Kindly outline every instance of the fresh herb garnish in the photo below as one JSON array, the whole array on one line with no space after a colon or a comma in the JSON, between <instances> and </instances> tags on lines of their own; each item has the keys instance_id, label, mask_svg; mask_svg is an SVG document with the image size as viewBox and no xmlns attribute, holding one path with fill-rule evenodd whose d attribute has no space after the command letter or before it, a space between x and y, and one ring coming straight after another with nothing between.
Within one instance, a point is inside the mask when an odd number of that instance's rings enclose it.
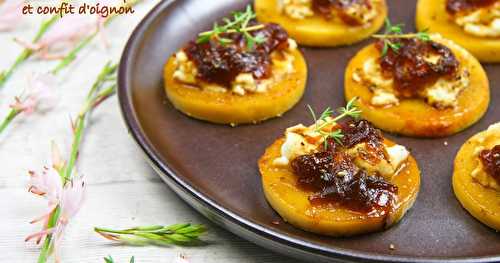
<instances>
[{"instance_id":1,"label":"fresh herb garnish","mask_svg":"<svg viewBox=\"0 0 500 263\"><path fill-rule=\"evenodd\" d=\"M185 224L178 224L167 226L158 225L137 227L123 230L117 230L101 228L94 228L97 233L110 240L132 245L146 245L150 244L161 245L188 245L198 241L200 236L207 230L203 225L195 225L187 223Z\"/></svg>"},{"instance_id":2,"label":"fresh herb garnish","mask_svg":"<svg viewBox=\"0 0 500 263\"><path fill-rule=\"evenodd\" d=\"M253 36L250 32L262 29L266 26L261 24L249 26L250 21L256 17L256 15L253 11L250 5L248 5L244 12L234 12L232 20L228 18L223 18L224 24L219 26L217 23L215 23L212 30L200 33L196 41L198 44L207 42L213 39L218 40L222 45L233 43L232 39L226 38L222 36L222 34L239 33L243 34L246 44L249 49L253 49L256 44L260 44L265 42L266 38L262 36Z\"/></svg>"},{"instance_id":3,"label":"fresh herb garnish","mask_svg":"<svg viewBox=\"0 0 500 263\"><path fill-rule=\"evenodd\" d=\"M110 256L104 258L105 263L115 263L114 259ZM130 263L135 263L135 258L136 257L132 256L129 262Z\"/></svg>"},{"instance_id":4,"label":"fresh herb garnish","mask_svg":"<svg viewBox=\"0 0 500 263\"><path fill-rule=\"evenodd\" d=\"M362 111L357 107L356 103L358 98L356 97L348 102L346 106L341 108L337 109L337 113L339 113L339 115L333 118L332 116L334 112L330 107L323 111L318 119L314 111L310 105L307 106L312 116L315 123L315 127L314 131L322 135L324 143L324 148L327 149L328 145L328 139L332 139L341 144L344 136L341 129L338 129L330 131L325 131L322 129L328 126L335 125L340 120L346 117L356 118L355 119L359 118Z\"/></svg>"},{"instance_id":5,"label":"fresh herb garnish","mask_svg":"<svg viewBox=\"0 0 500 263\"><path fill-rule=\"evenodd\" d=\"M395 42L394 39L409 38L416 38L423 41L430 41L431 39L427 31L426 30L412 34L403 34L403 30L404 24L399 24L393 25L388 18L385 22L385 30L384 34L376 34L372 37L383 40L382 57L386 55L389 49L390 49L397 54L402 44L399 42Z\"/></svg>"}]
</instances>

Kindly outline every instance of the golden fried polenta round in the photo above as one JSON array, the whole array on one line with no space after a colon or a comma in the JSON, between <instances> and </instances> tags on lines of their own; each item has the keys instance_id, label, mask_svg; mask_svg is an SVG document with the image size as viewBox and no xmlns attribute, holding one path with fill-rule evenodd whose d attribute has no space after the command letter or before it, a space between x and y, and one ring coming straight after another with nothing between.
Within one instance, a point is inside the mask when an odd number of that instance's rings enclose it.
<instances>
[{"instance_id":1,"label":"golden fried polenta round","mask_svg":"<svg viewBox=\"0 0 500 263\"><path fill-rule=\"evenodd\" d=\"M254 93L242 95L237 95L230 92L217 92L205 90L184 84L174 79L173 74L175 71L175 57L173 56L169 59L164 69L164 79L165 83L164 87L168 98L177 109L191 117L211 122L222 124L229 124L234 125L248 123L256 123L274 117L280 116L291 108L299 101L303 94L306 86L307 74L307 65L300 51L297 49L290 52L294 57L293 67L296 71L284 75L282 79L271 84L266 92L262 93Z\"/></svg>"},{"instance_id":2,"label":"golden fried polenta round","mask_svg":"<svg viewBox=\"0 0 500 263\"><path fill-rule=\"evenodd\" d=\"M390 182L398 187L397 199L394 208L394 212L384 216L369 215L330 205L312 206L308 198L312 193L297 187L297 177L290 166L277 166L273 164L273 160L281 156L281 147L284 142L282 137L268 147L259 161L259 168L262 178L262 182L265 196L269 203L280 216L287 222L301 229L319 234L333 236L349 236L379 231L397 223L412 206L416 199L420 186L420 171L414 158L410 156L404 165ZM386 144L393 145L393 143L386 140Z\"/></svg>"},{"instance_id":3,"label":"golden fried polenta round","mask_svg":"<svg viewBox=\"0 0 500 263\"><path fill-rule=\"evenodd\" d=\"M254 6L257 18L261 22L270 22L280 24L289 34L293 38L301 45L323 47L329 47L353 44L367 38L379 30L383 25L388 13L385 0L373 1L374 8L376 8L378 14L369 25L354 26L331 20L326 20L323 16L316 14L314 16L299 20L291 18L281 12L279 5L279 0L256 0Z\"/></svg>"},{"instance_id":4,"label":"golden fried polenta round","mask_svg":"<svg viewBox=\"0 0 500 263\"><path fill-rule=\"evenodd\" d=\"M467 33L451 19L450 15L446 10L446 0L419 0L417 4L416 22L417 30L422 31L427 30L433 33L439 33L444 37L453 41L465 48L476 57L479 61L486 62L500 62L500 38L482 37L475 36Z\"/></svg>"},{"instance_id":5,"label":"golden fried polenta round","mask_svg":"<svg viewBox=\"0 0 500 263\"><path fill-rule=\"evenodd\" d=\"M455 108L438 109L428 104L423 99L402 99L398 105L388 106L374 106L370 103L373 94L367 86L353 80L352 76L356 68L360 68L368 58L378 58L380 54L375 45L371 44L360 51L352 58L347 67L345 74L345 95L347 102L355 97L359 97L358 106L363 112L362 116L376 127L388 132L417 137L441 137L460 132L478 121L486 113L490 99L490 94L488 78L480 63L468 52L449 40L441 38L435 41L443 44L452 50L458 61L467 68L470 74L470 84L458 97L458 102Z\"/></svg>"},{"instance_id":6,"label":"golden fried polenta round","mask_svg":"<svg viewBox=\"0 0 500 263\"><path fill-rule=\"evenodd\" d=\"M454 171L452 181L454 192L457 198L466 210L479 221L500 232L500 191L490 188L485 187L473 179L472 172L480 161L475 152L477 146L486 146L489 148L500 142L500 133L493 137L485 136L489 131L484 131L475 135L465 142L457 154L454 164ZM484 138L482 143L479 141ZM495 139L496 143L492 140Z\"/></svg>"}]
</instances>

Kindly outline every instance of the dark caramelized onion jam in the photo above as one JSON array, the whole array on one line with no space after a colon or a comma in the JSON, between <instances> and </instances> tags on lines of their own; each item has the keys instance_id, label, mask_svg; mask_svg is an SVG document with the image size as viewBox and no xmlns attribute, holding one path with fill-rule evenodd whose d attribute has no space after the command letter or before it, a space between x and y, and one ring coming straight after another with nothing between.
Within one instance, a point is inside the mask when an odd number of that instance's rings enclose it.
<instances>
[{"instance_id":1,"label":"dark caramelized onion jam","mask_svg":"<svg viewBox=\"0 0 500 263\"><path fill-rule=\"evenodd\" d=\"M486 172L491 176L500 184L500 145L497 145L490 150L484 150L480 153L479 157L484 167Z\"/></svg>"},{"instance_id":2,"label":"dark caramelized onion jam","mask_svg":"<svg viewBox=\"0 0 500 263\"><path fill-rule=\"evenodd\" d=\"M355 166L353 158L340 150L343 148L349 148L359 143L364 142L373 145L381 145L382 138L379 131L374 128L369 122L363 120L361 121L350 121L340 126L344 135L341 145L332 140L328 141L329 147L319 152L300 156L291 161L291 165L294 172L298 177L298 186L309 191L315 192L308 198L313 205L328 204L333 204L341 206L354 211L366 213L377 211L386 213L392 209L392 205L395 200L398 189L396 186L386 181L381 177L376 174L370 175L365 171Z\"/></svg>"},{"instance_id":3,"label":"dark caramelized onion jam","mask_svg":"<svg viewBox=\"0 0 500 263\"><path fill-rule=\"evenodd\" d=\"M354 5L364 5L369 8L373 8L368 0L312 0L312 6L313 10L317 13L328 19L332 19L332 12L333 10L337 11L340 18L343 22L349 25L358 25L360 24L358 20L354 18L350 15L346 13L346 9Z\"/></svg>"},{"instance_id":4,"label":"dark caramelized onion jam","mask_svg":"<svg viewBox=\"0 0 500 263\"><path fill-rule=\"evenodd\" d=\"M384 74L393 78L395 85L395 89L399 97L408 98L415 97L426 85L433 84L440 77L447 77L452 78L458 73L459 63L452 51L447 47L439 43L432 41L424 41L414 38L401 38L392 41L395 43L399 43L401 47L396 52L389 47L386 55L380 58L380 64ZM428 58L436 55L440 57L435 64L425 60ZM382 41L376 42L376 46L381 52L384 45Z\"/></svg>"},{"instance_id":5,"label":"dark caramelized onion jam","mask_svg":"<svg viewBox=\"0 0 500 263\"><path fill-rule=\"evenodd\" d=\"M272 64L271 53L276 50L283 50L288 48L288 34L282 27L276 24L268 24L262 29L250 32L254 36L260 36L265 37L266 41L264 43L258 44L252 49L248 49L245 39L241 33L233 33L222 36L234 41L229 44L222 44L216 40L210 40L209 42L199 44L194 41L189 42L184 49L189 59L194 62L198 70L197 78L210 83L215 83L230 88L231 84L240 73L251 73L255 79L262 79L270 77Z\"/></svg>"},{"instance_id":6,"label":"dark caramelized onion jam","mask_svg":"<svg viewBox=\"0 0 500 263\"><path fill-rule=\"evenodd\" d=\"M496 0L447 0L446 5L446 9L450 14L454 14L462 12L467 12L472 11L476 9L489 6L494 4L498 1Z\"/></svg>"}]
</instances>

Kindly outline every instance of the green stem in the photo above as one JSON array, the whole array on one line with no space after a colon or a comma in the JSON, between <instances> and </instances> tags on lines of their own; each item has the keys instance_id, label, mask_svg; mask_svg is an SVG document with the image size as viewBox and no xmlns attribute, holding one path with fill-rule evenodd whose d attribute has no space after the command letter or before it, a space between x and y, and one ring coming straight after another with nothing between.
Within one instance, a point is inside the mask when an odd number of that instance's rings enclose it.
<instances>
[{"instance_id":1,"label":"green stem","mask_svg":"<svg viewBox=\"0 0 500 263\"><path fill-rule=\"evenodd\" d=\"M51 72L55 75L59 73L60 69L61 70L70 64L76 59L77 55L80 51L82 49L90 43L97 34L97 32L96 32L85 38L59 62L56 66Z\"/></svg>"},{"instance_id":2,"label":"green stem","mask_svg":"<svg viewBox=\"0 0 500 263\"><path fill-rule=\"evenodd\" d=\"M116 84L111 85L108 89L99 90L106 81L110 74L114 74L115 70L110 71L110 69L116 69L116 65L112 65L108 62L99 75L96 81L92 87L86 100L74 122L74 135L69 158L67 165L62 169L61 176L64 186L71 178L72 172L78 157L79 150L81 145L86 125L86 121L93 109L98 106L100 102L104 100L112 94L113 94L116 88ZM44 241L41 252L39 256L38 263L45 263L47 260L53 247L52 242L52 235L47 235ZM59 205L49 218L47 228L52 228L56 225L60 215L60 208ZM106 72L106 75L101 73Z\"/></svg>"},{"instance_id":3,"label":"green stem","mask_svg":"<svg viewBox=\"0 0 500 263\"><path fill-rule=\"evenodd\" d=\"M14 63L6 70L1 72L0 77L0 88L4 86L5 82L10 78L19 65L20 65L31 56L33 52L31 49L25 48L22 52L16 59ZM34 38L32 42L35 43L40 40L40 39L53 24L59 19L59 15L54 15L54 16L50 18L50 19L43 22Z\"/></svg>"},{"instance_id":4,"label":"green stem","mask_svg":"<svg viewBox=\"0 0 500 263\"><path fill-rule=\"evenodd\" d=\"M379 34L375 34L371 36L374 38L381 39L393 39L410 38L414 38L419 36L419 34L389 34L385 35Z\"/></svg>"},{"instance_id":5,"label":"green stem","mask_svg":"<svg viewBox=\"0 0 500 263\"><path fill-rule=\"evenodd\" d=\"M56 75L61 70L73 62L76 58L78 53L85 47L92 42L92 41L97 35L99 31L97 31L85 38L72 50L61 60L51 72ZM116 15L112 15L114 16L110 16L105 20L104 24L105 26L109 24ZM123 5L126 6L132 6L143 0L135 0Z\"/></svg>"},{"instance_id":6,"label":"green stem","mask_svg":"<svg viewBox=\"0 0 500 263\"><path fill-rule=\"evenodd\" d=\"M21 111L15 109L11 109L8 114L1 123L0 126L0 134L7 128L12 121Z\"/></svg>"},{"instance_id":7,"label":"green stem","mask_svg":"<svg viewBox=\"0 0 500 263\"><path fill-rule=\"evenodd\" d=\"M49 256L52 249L52 235L47 235L43 243L41 251L38 259L38 263L46 263ZM49 218L47 225L47 229L49 229L55 227L61 211L59 205L54 211Z\"/></svg>"}]
</instances>

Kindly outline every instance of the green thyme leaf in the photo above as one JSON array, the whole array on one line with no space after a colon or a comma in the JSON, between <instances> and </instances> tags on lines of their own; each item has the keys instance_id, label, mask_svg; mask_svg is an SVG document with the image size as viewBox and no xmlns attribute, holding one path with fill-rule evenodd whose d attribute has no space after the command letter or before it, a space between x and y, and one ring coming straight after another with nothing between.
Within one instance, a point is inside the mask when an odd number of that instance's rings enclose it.
<instances>
[{"instance_id":1,"label":"green thyme leaf","mask_svg":"<svg viewBox=\"0 0 500 263\"><path fill-rule=\"evenodd\" d=\"M161 245L187 245L199 241L200 236L206 232L206 228L202 225L198 225L186 223L187 224L176 224L168 226L161 226L157 225L149 226L144 226L121 230L116 230L101 228L95 228L95 231L108 239L131 245L137 245L141 246L150 244Z\"/></svg>"},{"instance_id":2,"label":"green thyme leaf","mask_svg":"<svg viewBox=\"0 0 500 263\"><path fill-rule=\"evenodd\" d=\"M319 133L323 137L324 147L326 150L328 146L328 139L332 139L341 145L343 136L341 129L337 129L329 132L323 131L323 127L324 128L331 125L336 125L337 122L346 117L356 118L355 119L359 118L362 112L357 106L357 102L358 98L355 97L348 102L345 107L337 109L338 116L333 117L334 111L329 107L323 111L319 118L316 117L316 114L312 108L308 105L308 108L312 116L315 123L315 129L314 131ZM321 121L321 123L317 122Z\"/></svg>"},{"instance_id":3,"label":"green thyme leaf","mask_svg":"<svg viewBox=\"0 0 500 263\"><path fill-rule=\"evenodd\" d=\"M228 18L224 18L221 20L225 23L220 26L216 23L214 23L212 30L200 33L197 38L196 43L200 44L208 42L213 39L224 45L232 43L232 39L226 38L220 35L234 33L239 33L243 34L248 49L253 49L256 44L260 44L266 41L266 38L262 36L253 36L250 32L258 30L264 27L262 24L253 26L249 26L250 21L256 17L256 15L253 11L250 5L248 5L244 12L238 11L233 13L232 19Z\"/></svg>"}]
</instances>

